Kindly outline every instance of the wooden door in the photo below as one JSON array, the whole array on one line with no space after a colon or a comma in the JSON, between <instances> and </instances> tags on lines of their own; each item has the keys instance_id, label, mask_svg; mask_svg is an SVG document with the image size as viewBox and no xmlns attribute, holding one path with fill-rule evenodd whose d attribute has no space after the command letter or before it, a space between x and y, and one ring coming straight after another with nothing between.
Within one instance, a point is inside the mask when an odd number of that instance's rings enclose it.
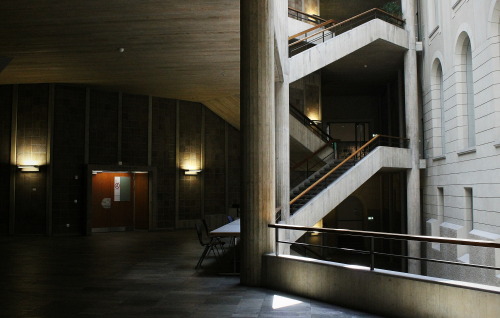
<instances>
[{"instance_id":1,"label":"wooden door","mask_svg":"<svg viewBox=\"0 0 500 318\"><path fill-rule=\"evenodd\" d=\"M149 173L135 173L134 177L135 183L134 181L135 214L135 228L138 229L149 230Z\"/></svg>"},{"instance_id":2,"label":"wooden door","mask_svg":"<svg viewBox=\"0 0 500 318\"><path fill-rule=\"evenodd\" d=\"M133 195L134 189L132 179L132 174L128 173L122 173L105 172L92 175L92 204L91 223L93 229L110 230L120 230L133 229L134 224L134 220L133 207L134 209ZM122 194L117 196L116 188L121 186L114 181L116 177L121 178L122 186ZM125 188L124 184L130 185Z\"/></svg>"}]
</instances>

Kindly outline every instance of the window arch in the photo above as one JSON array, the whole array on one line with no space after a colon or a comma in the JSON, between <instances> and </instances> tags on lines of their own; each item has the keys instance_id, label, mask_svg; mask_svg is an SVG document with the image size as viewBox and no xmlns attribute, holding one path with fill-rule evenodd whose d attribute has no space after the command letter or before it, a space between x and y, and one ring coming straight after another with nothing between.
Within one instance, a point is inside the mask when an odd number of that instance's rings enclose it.
<instances>
[{"instance_id":1,"label":"window arch","mask_svg":"<svg viewBox=\"0 0 500 318\"><path fill-rule=\"evenodd\" d=\"M444 84L442 66L440 60L436 59L433 64L432 69L432 76L431 80L432 90L433 91L432 95L433 103L432 107L434 111L436 117L433 125L434 137L435 142L433 146L435 156L444 155L446 154L446 144L445 111Z\"/></svg>"},{"instance_id":2,"label":"window arch","mask_svg":"<svg viewBox=\"0 0 500 318\"><path fill-rule=\"evenodd\" d=\"M475 109L474 100L474 91L473 86L474 82L473 78L472 57L472 52L470 40L469 40L464 44L466 52L466 76L467 108L467 125L468 131L467 138L468 142L467 146L471 147L475 146L475 118L474 107Z\"/></svg>"},{"instance_id":3,"label":"window arch","mask_svg":"<svg viewBox=\"0 0 500 318\"><path fill-rule=\"evenodd\" d=\"M490 46L491 56L495 57L499 57L500 47L500 0L496 0L491 2L489 17L488 38L490 41ZM497 145L500 145L500 125L497 123L500 123L500 101L494 102L495 118L495 133ZM492 69L500 69L500 59L494 59L490 62L494 63L492 65ZM500 256L499 261L500 263Z\"/></svg>"},{"instance_id":4,"label":"window arch","mask_svg":"<svg viewBox=\"0 0 500 318\"><path fill-rule=\"evenodd\" d=\"M431 35L435 32L438 27L440 23L440 0L431 0L427 2L427 14L428 20L427 18L428 26L428 31Z\"/></svg>"},{"instance_id":5,"label":"window arch","mask_svg":"<svg viewBox=\"0 0 500 318\"><path fill-rule=\"evenodd\" d=\"M462 147L467 148L474 147L476 143L475 136L475 115L474 86L473 70L472 51L471 41L466 32L462 32L459 36L456 49L457 58L456 62L458 78L456 82L458 86L457 92L463 97L458 104L457 117L458 115L457 121L459 128L459 137L462 141Z\"/></svg>"}]
</instances>

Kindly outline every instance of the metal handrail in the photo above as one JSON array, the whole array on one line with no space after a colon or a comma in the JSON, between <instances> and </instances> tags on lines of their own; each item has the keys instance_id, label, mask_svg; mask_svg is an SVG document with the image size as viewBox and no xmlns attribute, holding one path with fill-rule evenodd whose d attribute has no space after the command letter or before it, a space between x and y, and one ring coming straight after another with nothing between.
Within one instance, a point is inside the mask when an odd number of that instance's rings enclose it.
<instances>
[{"instance_id":1,"label":"metal handrail","mask_svg":"<svg viewBox=\"0 0 500 318\"><path fill-rule=\"evenodd\" d=\"M372 144L380 138L398 139L400 142L404 142L403 146L407 147L405 146L409 139L398 137L382 135L375 135L372 139L359 148L331 170L322 177L315 182L302 192L290 201L290 206L303 196L327 178L341 167L350 160L357 156L359 154L366 148Z\"/></svg>"},{"instance_id":2,"label":"metal handrail","mask_svg":"<svg viewBox=\"0 0 500 318\"><path fill-rule=\"evenodd\" d=\"M277 224L268 224L268 228L275 228L275 234L276 256L278 256L278 243L334 249L370 255L370 269L374 271L374 265L375 255L398 257L405 259L430 261L432 262L457 265L496 270L500 270L500 267L465 263L418 257L413 257L404 255L387 253L375 252L374 247L374 238L397 240L404 241L414 241L432 243L440 243L462 245L481 247L500 248L500 243L489 241L480 240L460 239L429 236L391 233L354 230L327 228L310 227L293 225ZM370 251L334 247L321 245L283 241L279 239L279 229L300 231L305 232L309 232L326 233L344 235L357 236L371 239Z\"/></svg>"},{"instance_id":3,"label":"metal handrail","mask_svg":"<svg viewBox=\"0 0 500 318\"><path fill-rule=\"evenodd\" d=\"M319 148L308 156L291 167L291 170L294 170L298 168L311 159L315 157L324 150L328 147L335 143L335 142L339 140L333 140L333 139L327 142L326 142Z\"/></svg>"},{"instance_id":4,"label":"metal handrail","mask_svg":"<svg viewBox=\"0 0 500 318\"><path fill-rule=\"evenodd\" d=\"M324 42L325 38L324 32L329 32L333 35L337 35L342 33L360 24L373 19L380 19L397 26L403 28L405 23L405 21L378 8L374 8L362 13L343 21L321 30L311 35L298 40L289 44L290 54L302 48L311 44L319 41ZM304 44L298 47L296 46L301 43Z\"/></svg>"},{"instance_id":5,"label":"metal handrail","mask_svg":"<svg viewBox=\"0 0 500 318\"><path fill-rule=\"evenodd\" d=\"M327 25L336 23L332 19L324 22L313 27L300 32L296 34L292 35L288 37L288 40L293 40L291 39L297 38L310 32L322 28L320 27L324 27Z\"/></svg>"},{"instance_id":6,"label":"metal handrail","mask_svg":"<svg viewBox=\"0 0 500 318\"><path fill-rule=\"evenodd\" d=\"M305 126L307 127L325 142L327 142L334 139L312 120L305 115L301 111L291 104L290 105L290 113Z\"/></svg>"},{"instance_id":7,"label":"metal handrail","mask_svg":"<svg viewBox=\"0 0 500 318\"><path fill-rule=\"evenodd\" d=\"M310 22L318 24L319 23L325 22L326 20L316 15L311 14L298 10L294 8L288 7L288 16L297 20L307 21Z\"/></svg>"},{"instance_id":8,"label":"metal handrail","mask_svg":"<svg viewBox=\"0 0 500 318\"><path fill-rule=\"evenodd\" d=\"M297 201L299 199L306 194L320 183L337 170L343 165L347 162L354 157L364 149L378 139L382 135L377 135L369 141L349 156L345 159L338 165L336 166L326 174L315 182L302 192L290 201L289 204L291 205Z\"/></svg>"}]
</instances>

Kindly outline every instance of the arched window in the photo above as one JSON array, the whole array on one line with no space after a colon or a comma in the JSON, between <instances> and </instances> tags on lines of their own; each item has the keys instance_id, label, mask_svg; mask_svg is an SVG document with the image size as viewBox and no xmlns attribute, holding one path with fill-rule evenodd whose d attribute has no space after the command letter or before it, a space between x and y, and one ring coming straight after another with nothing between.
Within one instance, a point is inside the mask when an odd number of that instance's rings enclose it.
<instances>
[{"instance_id":1,"label":"arched window","mask_svg":"<svg viewBox=\"0 0 500 318\"><path fill-rule=\"evenodd\" d=\"M456 59L457 72L456 85L458 85L457 90L459 98L457 102L457 120L460 144L462 149L465 149L474 147L476 143L475 130L475 105L473 69L472 52L471 42L469 37L466 32L462 32L459 36L456 49L457 51L457 61Z\"/></svg>"},{"instance_id":2,"label":"arched window","mask_svg":"<svg viewBox=\"0 0 500 318\"><path fill-rule=\"evenodd\" d=\"M469 38L464 44L466 51L465 58L466 56L466 83L467 101L466 99L467 107L467 132L468 146L471 147L475 146L475 131L474 96L474 92L473 85L474 83L473 78L472 55L471 44Z\"/></svg>"},{"instance_id":3,"label":"arched window","mask_svg":"<svg viewBox=\"0 0 500 318\"><path fill-rule=\"evenodd\" d=\"M446 151L446 147L445 120L445 105L444 100L445 102L444 93L444 86L442 69L441 64L439 64L437 72L437 77L439 88L439 102L440 112L441 134L441 143L442 155L445 155Z\"/></svg>"},{"instance_id":4,"label":"arched window","mask_svg":"<svg viewBox=\"0 0 500 318\"><path fill-rule=\"evenodd\" d=\"M431 0L427 2L427 14L428 20L427 18L428 26L428 32L432 35L439 25L440 10L439 6L440 2L439 0Z\"/></svg>"},{"instance_id":5,"label":"arched window","mask_svg":"<svg viewBox=\"0 0 500 318\"><path fill-rule=\"evenodd\" d=\"M446 139L445 116L445 107L444 86L442 66L440 62L437 58L433 63L432 70L431 86L432 94L432 113L434 114L432 123L433 152L434 156L446 155Z\"/></svg>"}]
</instances>

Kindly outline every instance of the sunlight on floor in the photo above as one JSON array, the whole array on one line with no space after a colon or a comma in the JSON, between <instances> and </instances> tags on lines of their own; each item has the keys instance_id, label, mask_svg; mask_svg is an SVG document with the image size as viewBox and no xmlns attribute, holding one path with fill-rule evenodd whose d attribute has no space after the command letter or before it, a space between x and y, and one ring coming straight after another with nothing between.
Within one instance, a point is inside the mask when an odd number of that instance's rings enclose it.
<instances>
[{"instance_id":1,"label":"sunlight on floor","mask_svg":"<svg viewBox=\"0 0 500 318\"><path fill-rule=\"evenodd\" d=\"M276 295L274 295L273 300L272 308L275 309L279 309L295 305L300 304L303 302L289 298Z\"/></svg>"}]
</instances>

